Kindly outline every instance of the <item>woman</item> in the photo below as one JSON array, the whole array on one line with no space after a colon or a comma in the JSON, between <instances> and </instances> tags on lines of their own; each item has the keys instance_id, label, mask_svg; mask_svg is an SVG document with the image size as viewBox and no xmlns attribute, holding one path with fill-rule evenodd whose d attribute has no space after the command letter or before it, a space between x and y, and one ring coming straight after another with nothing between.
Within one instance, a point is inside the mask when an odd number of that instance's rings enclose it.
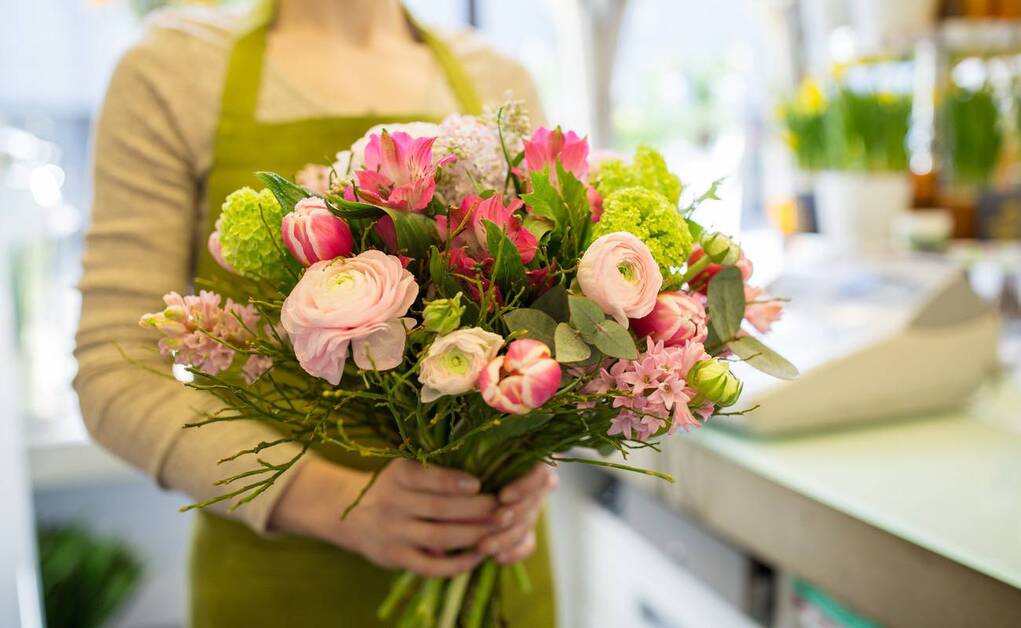
<instances>
[{"instance_id":1,"label":"woman","mask_svg":"<svg viewBox=\"0 0 1021 628\"><path fill-rule=\"evenodd\" d=\"M380 122L439 118L455 110L476 114L483 103L499 103L509 91L539 112L533 86L522 68L465 38L445 42L414 25L397 0L281 0L261 3L252 14L168 12L157 18L146 37L124 57L113 76L96 132L94 217L84 262L82 321L78 337L79 374L76 383L85 420L96 441L153 476L164 486L184 491L197 502L219 494L212 482L250 468L251 459L215 464L225 454L277 438L272 426L233 422L186 430L182 426L216 401L126 363L114 343L136 356L153 342L136 324L139 315L157 306L164 291L187 291L191 277L216 272L204 245L225 194L244 185L258 185L251 173L265 169L293 174L309 160L325 159ZM526 603L506 584L506 614L515 627L553 624L552 588L541 528L535 529L544 497L555 481L543 465L495 496L479 494L479 482L466 474L405 461L390 462L360 506L343 522L338 516L366 482L371 461L350 459L322 450L308 457L264 494L230 515L221 509L199 512L191 556L191 622L196 628L235 626L369 626L397 568L446 577L470 569L488 555L506 564L526 559L535 590ZM271 462L291 458L294 449L279 446L264 453ZM468 549L453 557L439 550Z\"/></svg>"}]
</instances>

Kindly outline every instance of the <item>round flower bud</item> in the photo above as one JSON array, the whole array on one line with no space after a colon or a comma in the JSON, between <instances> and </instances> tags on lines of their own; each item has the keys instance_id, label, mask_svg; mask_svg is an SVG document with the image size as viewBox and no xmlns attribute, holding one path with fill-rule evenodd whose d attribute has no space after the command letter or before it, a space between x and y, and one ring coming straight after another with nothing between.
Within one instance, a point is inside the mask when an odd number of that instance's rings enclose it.
<instances>
[{"instance_id":1,"label":"round flower bud","mask_svg":"<svg viewBox=\"0 0 1021 628\"><path fill-rule=\"evenodd\" d=\"M700 243L703 250L709 258L711 262L725 266L733 266L741 259L741 248L730 237L718 232L707 232L702 235Z\"/></svg>"},{"instance_id":2,"label":"round flower bud","mask_svg":"<svg viewBox=\"0 0 1021 628\"><path fill-rule=\"evenodd\" d=\"M427 331L443 335L448 334L459 327L464 308L461 302L462 293L458 292L455 297L447 299L437 299L426 303L423 314L423 328Z\"/></svg>"},{"instance_id":3,"label":"round flower bud","mask_svg":"<svg viewBox=\"0 0 1021 628\"><path fill-rule=\"evenodd\" d=\"M743 383L731 373L728 363L716 358L710 358L696 363L688 372L687 381L701 396L719 406L724 407L730 406L737 402L743 388Z\"/></svg>"}]
</instances>

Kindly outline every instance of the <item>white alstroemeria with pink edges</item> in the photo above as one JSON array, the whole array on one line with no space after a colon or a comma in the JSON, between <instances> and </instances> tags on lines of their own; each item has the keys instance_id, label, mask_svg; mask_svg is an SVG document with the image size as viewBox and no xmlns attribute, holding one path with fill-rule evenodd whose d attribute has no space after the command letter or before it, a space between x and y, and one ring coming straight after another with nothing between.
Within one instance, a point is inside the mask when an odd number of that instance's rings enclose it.
<instances>
[{"instance_id":1,"label":"white alstroemeria with pink edges","mask_svg":"<svg viewBox=\"0 0 1021 628\"><path fill-rule=\"evenodd\" d=\"M195 424L268 418L282 430L279 442L252 445L252 452L281 443L297 443L302 453L286 464L254 469L246 484L198 507L228 498L242 503L265 490L307 451L321 446L340 447L385 461L399 457L462 470L479 477L483 491L493 494L540 462L603 464L667 478L666 473L567 454L576 448L627 453L700 426L737 402L743 386L728 362L741 360L779 377L793 377L797 370L759 339L782 315L783 303L752 283L752 265L733 238L706 230L690 218L696 205L716 190L686 202L681 183L657 151L642 145L631 159L591 150L585 136L557 127L532 128L521 103L511 102L479 116L453 115L440 123L380 124L350 147L339 146L335 163L310 164L296 173L256 173L267 189L242 188L228 196L208 245L211 290L192 295L167 294L163 311L143 316L140 324L159 333L159 351L194 374L193 387L217 396L224 407L197 418ZM433 581L405 573L379 613L388 622L402 606L407 626L481 626L483 619L498 622L500 588L488 586L504 568L522 577L521 565L498 566L491 558L456 580Z\"/></svg>"}]
</instances>

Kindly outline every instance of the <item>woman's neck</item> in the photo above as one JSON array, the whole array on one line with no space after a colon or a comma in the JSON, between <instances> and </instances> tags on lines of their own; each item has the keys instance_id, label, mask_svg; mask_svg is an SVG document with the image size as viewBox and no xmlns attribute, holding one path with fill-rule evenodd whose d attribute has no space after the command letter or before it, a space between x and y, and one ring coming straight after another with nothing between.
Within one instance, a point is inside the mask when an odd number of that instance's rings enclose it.
<instances>
[{"instance_id":1,"label":"woman's neck","mask_svg":"<svg viewBox=\"0 0 1021 628\"><path fill-rule=\"evenodd\" d=\"M411 35L404 17L400 0L280 0L274 27L276 31L305 32L310 31L344 39L356 46L369 46L395 40L407 40Z\"/></svg>"}]
</instances>

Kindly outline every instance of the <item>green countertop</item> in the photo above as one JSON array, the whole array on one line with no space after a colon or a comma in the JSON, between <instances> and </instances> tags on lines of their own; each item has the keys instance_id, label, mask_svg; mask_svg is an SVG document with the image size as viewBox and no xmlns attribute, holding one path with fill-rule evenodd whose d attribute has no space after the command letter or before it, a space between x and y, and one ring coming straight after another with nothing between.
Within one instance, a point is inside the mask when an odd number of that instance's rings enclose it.
<instances>
[{"instance_id":1,"label":"green countertop","mask_svg":"<svg viewBox=\"0 0 1021 628\"><path fill-rule=\"evenodd\" d=\"M751 438L720 428L708 428L689 436L702 446L782 486L1021 590L1021 372L1014 372L987 386L968 407L938 416L891 422L817 434L764 440Z\"/></svg>"}]
</instances>

